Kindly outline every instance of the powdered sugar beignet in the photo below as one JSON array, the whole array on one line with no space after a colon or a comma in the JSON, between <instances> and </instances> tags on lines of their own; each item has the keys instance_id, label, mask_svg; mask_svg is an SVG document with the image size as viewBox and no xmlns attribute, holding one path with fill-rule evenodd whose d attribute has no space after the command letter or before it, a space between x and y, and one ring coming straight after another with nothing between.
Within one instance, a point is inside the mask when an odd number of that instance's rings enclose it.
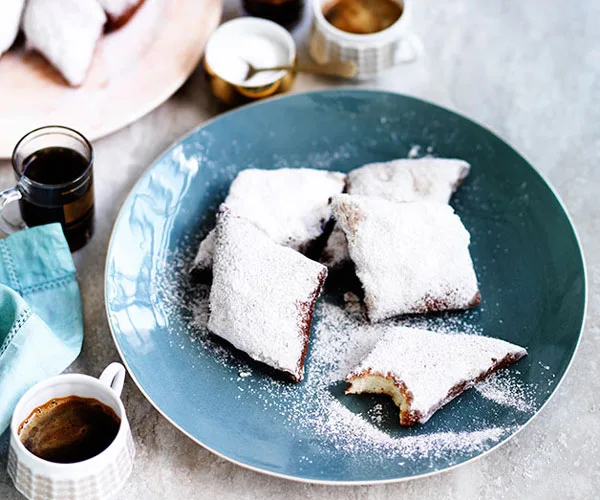
<instances>
[{"instance_id":1,"label":"powdered sugar beignet","mask_svg":"<svg viewBox=\"0 0 600 500\"><path fill-rule=\"evenodd\" d=\"M346 380L350 385L346 390L346 394L379 393L390 395L400 410L400 424L407 426L425 422L441 407L494 372L515 362L527 354L524 348L499 339L476 335L438 333L425 330L397 326L388 329L363 361L347 375Z\"/></svg>"},{"instance_id":2,"label":"powdered sugar beignet","mask_svg":"<svg viewBox=\"0 0 600 500\"><path fill-rule=\"evenodd\" d=\"M15 40L18 33L25 0L2 0L0 3L0 57L9 49Z\"/></svg>"},{"instance_id":3,"label":"powdered sugar beignet","mask_svg":"<svg viewBox=\"0 0 600 500\"><path fill-rule=\"evenodd\" d=\"M249 220L235 216L224 207L219 215L216 229L213 280L210 296L210 316L208 326L209 330L231 343L236 348L247 353L250 357L286 374L295 382L302 381L314 306L327 275L326 267L289 248L276 244L260 229Z\"/></svg>"},{"instance_id":4,"label":"powdered sugar beignet","mask_svg":"<svg viewBox=\"0 0 600 500\"><path fill-rule=\"evenodd\" d=\"M97 41L101 36L106 19L105 13L96 0L28 0L23 17L23 28L26 38L28 47L38 51L58 70L71 85L78 86L83 83L92 61Z\"/></svg>"},{"instance_id":5,"label":"powdered sugar beignet","mask_svg":"<svg viewBox=\"0 0 600 500\"><path fill-rule=\"evenodd\" d=\"M375 322L402 314L461 309L465 309L479 304L480 298L476 277L468 248L471 237L450 205L428 202L397 203L375 198L344 194L333 197L332 210L337 222L346 234L350 256L355 265L356 273L362 284L365 294L365 305L369 320Z\"/></svg>"},{"instance_id":6,"label":"powdered sugar beignet","mask_svg":"<svg viewBox=\"0 0 600 500\"><path fill-rule=\"evenodd\" d=\"M438 158L423 158L419 159L399 159L383 163L371 163L348 173L346 192L352 194L376 197L398 202L429 201L447 203L470 171L470 165L465 160ZM321 261L330 268L337 268L349 261L349 257L345 237L341 229L336 224L323 251Z\"/></svg>"},{"instance_id":7,"label":"powdered sugar beignet","mask_svg":"<svg viewBox=\"0 0 600 500\"><path fill-rule=\"evenodd\" d=\"M345 175L341 173L310 169L286 169L273 170L249 169L240 172L232 183L225 203L231 211L250 220L263 230L275 242L302 252L306 251L315 240L321 236L326 225L331 217L329 202L330 197L343 191ZM212 265L212 255L214 234L210 233L201 244L193 266L196 271L208 271Z\"/></svg>"}]
</instances>

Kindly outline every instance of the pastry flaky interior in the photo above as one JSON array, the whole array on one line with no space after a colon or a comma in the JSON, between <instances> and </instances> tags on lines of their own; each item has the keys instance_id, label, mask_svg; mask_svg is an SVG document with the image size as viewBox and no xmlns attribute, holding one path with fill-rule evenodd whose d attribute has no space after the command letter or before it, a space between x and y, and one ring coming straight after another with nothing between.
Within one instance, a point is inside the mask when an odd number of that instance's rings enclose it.
<instances>
[{"instance_id":1,"label":"pastry flaky interior","mask_svg":"<svg viewBox=\"0 0 600 500\"><path fill-rule=\"evenodd\" d=\"M295 251L276 243L250 220L235 216L226 206L222 206L218 216L215 238L213 280L210 296L210 315L208 329L251 357L285 374L294 382L302 381L304 370L304 362L307 351L314 306L327 275L327 268Z\"/></svg>"},{"instance_id":2,"label":"pastry flaky interior","mask_svg":"<svg viewBox=\"0 0 600 500\"><path fill-rule=\"evenodd\" d=\"M469 173L470 165L465 160L440 158L423 158L419 159L399 159L383 163L372 163L351 171L347 174L346 193L351 194L381 198L390 201L403 202L426 201L447 203ZM321 261L331 269L340 268L350 261L345 235L340 227L336 225L333 230L322 253Z\"/></svg>"},{"instance_id":3,"label":"pastry flaky interior","mask_svg":"<svg viewBox=\"0 0 600 500\"><path fill-rule=\"evenodd\" d=\"M344 194L333 197L332 208L335 219L346 235L349 253L364 291L364 301L368 318L372 323L399 315L471 308L479 304L480 296L476 277L469 251L470 236L460 219L449 205L433 202L396 203L377 198Z\"/></svg>"},{"instance_id":4,"label":"pastry flaky interior","mask_svg":"<svg viewBox=\"0 0 600 500\"><path fill-rule=\"evenodd\" d=\"M264 231L274 242L301 252L306 252L323 233L331 217L329 198L344 191L345 174L306 168L294 169L283 168L276 170L248 169L240 172L231 184L225 203L229 210L250 220ZM209 272L212 266L215 234L213 229L201 243L193 265L196 272Z\"/></svg>"},{"instance_id":5,"label":"pastry flaky interior","mask_svg":"<svg viewBox=\"0 0 600 500\"><path fill-rule=\"evenodd\" d=\"M400 410L400 424L406 426L426 422L437 410L457 396L494 372L515 362L527 354L524 348L499 339L475 335L441 333L398 326L389 328L362 362L347 375L346 380L349 384L345 394L374 393L390 395Z\"/></svg>"}]
</instances>

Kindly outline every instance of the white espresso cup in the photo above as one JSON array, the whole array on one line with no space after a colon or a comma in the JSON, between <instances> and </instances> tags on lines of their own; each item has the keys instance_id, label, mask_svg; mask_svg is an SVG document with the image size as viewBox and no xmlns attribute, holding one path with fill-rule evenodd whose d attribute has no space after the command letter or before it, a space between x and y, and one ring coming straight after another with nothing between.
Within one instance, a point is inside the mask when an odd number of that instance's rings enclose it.
<instances>
[{"instance_id":1,"label":"white espresso cup","mask_svg":"<svg viewBox=\"0 0 600 500\"><path fill-rule=\"evenodd\" d=\"M103 372L99 379L84 374L63 374L38 383L24 394L15 407L10 426L10 442L8 462L8 473L18 491L31 500L96 500L110 498L123 487L132 470L135 452L131 431L120 396L125 378L125 368L119 363L112 363ZM18 434L19 425L29 416L34 409L53 399L69 396L77 396L87 398L94 398L111 407L120 419L120 427L112 443L103 451L97 455L84 461L72 463L57 463L44 460L31 453L22 443Z\"/></svg>"},{"instance_id":2,"label":"white espresso cup","mask_svg":"<svg viewBox=\"0 0 600 500\"><path fill-rule=\"evenodd\" d=\"M385 71L399 64L411 62L418 58L423 49L420 39L409 30L413 0L393 0L402 5L402 14L393 24L381 31L368 34L354 34L339 29L326 20L322 7L334 4L334 0L311 0L313 21L309 38L309 52L314 61L321 64L332 61L354 61L357 66L357 79L363 80L375 78Z\"/></svg>"}]
</instances>

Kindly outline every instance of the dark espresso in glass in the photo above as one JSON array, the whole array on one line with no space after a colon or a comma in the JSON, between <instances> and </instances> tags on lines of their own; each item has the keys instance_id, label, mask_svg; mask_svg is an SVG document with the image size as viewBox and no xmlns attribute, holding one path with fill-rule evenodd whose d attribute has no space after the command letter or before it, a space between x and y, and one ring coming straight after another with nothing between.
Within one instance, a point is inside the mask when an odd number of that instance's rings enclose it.
<instances>
[{"instance_id":1,"label":"dark espresso in glass","mask_svg":"<svg viewBox=\"0 0 600 500\"><path fill-rule=\"evenodd\" d=\"M62 127L45 127L32 132L23 138L17 146L13 155L13 165L18 182L17 189L20 194L19 204L22 218L27 226L34 226L56 222L61 223L66 238L72 252L87 244L93 233L94 221L93 158L91 145L85 138L73 130Z\"/></svg>"}]
</instances>

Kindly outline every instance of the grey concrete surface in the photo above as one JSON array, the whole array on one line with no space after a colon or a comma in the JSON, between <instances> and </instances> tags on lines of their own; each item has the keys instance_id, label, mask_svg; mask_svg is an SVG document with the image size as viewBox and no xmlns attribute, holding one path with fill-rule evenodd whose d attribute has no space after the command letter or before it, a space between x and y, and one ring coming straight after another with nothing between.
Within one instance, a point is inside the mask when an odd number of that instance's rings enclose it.
<instances>
[{"instance_id":1,"label":"grey concrete surface","mask_svg":"<svg viewBox=\"0 0 600 500\"><path fill-rule=\"evenodd\" d=\"M414 0L414 31L422 37L426 50L419 62L399 67L375 82L346 86L385 89L420 97L459 111L492 129L516 148L552 182L568 207L582 240L588 263L589 291L588 318L581 345L571 370L556 394L539 416L512 441L476 462L436 476L407 483L368 487L341 488L300 484L258 474L219 459L181 434L156 412L130 380L125 384L124 401L134 432L138 453L133 475L117 499L208 498L243 499L307 498L382 499L414 498L507 499L597 498L600 494L600 311L599 306L600 240L600 1L518 0ZM71 369L98 376L105 365L119 358L110 335L103 304L103 272L108 240L118 209L138 177L164 148L185 132L223 110L210 96L199 69L175 96L138 122L95 143L96 163L97 230L92 242L75 256L82 293L85 319L85 340L82 354ZM6 435L0 439L0 499L20 499L6 474ZM300 76L294 92L337 86L330 80ZM8 187L13 180L8 162L0 160L0 188ZM239 12L239 0L227 0L226 18ZM307 28L305 23L295 34L301 45Z\"/></svg>"}]
</instances>

